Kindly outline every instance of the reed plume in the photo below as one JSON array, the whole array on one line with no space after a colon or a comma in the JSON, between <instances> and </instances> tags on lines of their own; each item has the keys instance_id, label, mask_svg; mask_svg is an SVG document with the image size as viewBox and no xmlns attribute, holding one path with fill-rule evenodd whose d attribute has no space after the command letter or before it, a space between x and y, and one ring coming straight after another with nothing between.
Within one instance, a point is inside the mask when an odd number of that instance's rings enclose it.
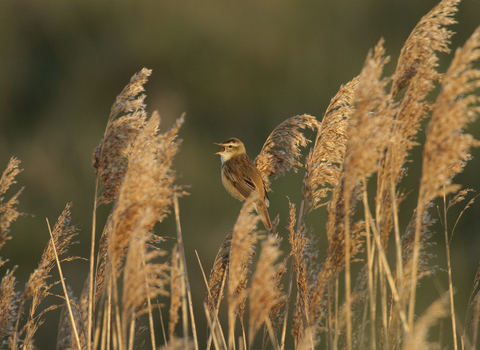
<instances>
[{"instance_id":1,"label":"reed plume","mask_svg":"<svg viewBox=\"0 0 480 350\"><path fill-rule=\"evenodd\" d=\"M70 246L75 243L73 240L78 233L76 228L70 224L71 218L71 204L67 204L54 227L52 233L54 240L49 242L42 255L37 269L31 274L19 299L19 304L16 323L14 328L9 338L9 342L12 349L17 349L21 342L21 346L25 348L33 347L33 338L35 333L43 322L42 315L51 310L58 308L60 306L55 304L39 311L39 307L43 300L51 294L51 288L56 285L58 281L48 283L51 271L55 266L55 255L52 243L55 244L58 256L64 255ZM19 327L26 302L31 299L31 304L26 320L26 324L21 330ZM67 258L62 261L70 260L73 258Z\"/></svg>"},{"instance_id":2,"label":"reed plume","mask_svg":"<svg viewBox=\"0 0 480 350\"><path fill-rule=\"evenodd\" d=\"M314 145L310 150L305 162L305 174L303 182L302 198L305 202L305 211L309 212L321 206L320 201L327 196L330 191L339 184L341 175L348 138L346 132L350 117L354 110L354 100L355 94L358 84L358 76L346 84L341 87L328 106L318 130Z\"/></svg>"},{"instance_id":3,"label":"reed plume","mask_svg":"<svg viewBox=\"0 0 480 350\"><path fill-rule=\"evenodd\" d=\"M113 306L116 319L112 334L116 341L125 346L133 342L141 328L135 329L136 321L141 314L149 312L151 317L151 298L167 294L164 287L167 280L166 265L155 262L166 253L156 246L162 241L159 237L150 232L156 222L160 222L169 214L174 194L181 196L184 192L181 187L174 184L175 174L172 165L173 159L179 148L180 141L176 138L185 116L178 119L173 127L164 133L160 133L160 117L155 111L147 122L144 99L143 87L152 70L144 69L133 77L117 98L111 109L104 137L94 153L93 162L97 172L97 183L101 179L101 187L97 186L95 203L108 203L115 199L112 211L104 228L100 241L96 271L89 287L90 301L89 312L107 290L105 301L105 310ZM104 319L97 328L97 335L102 328L104 342L110 342L110 319ZM123 285L119 286L116 280L123 275ZM152 347L156 343L151 329ZM92 259L91 266L91 275L94 271ZM119 295L120 291L124 297L120 300ZM85 288L82 297L87 294ZM121 304L122 312L118 311ZM94 244L92 240L92 253Z\"/></svg>"},{"instance_id":4,"label":"reed plume","mask_svg":"<svg viewBox=\"0 0 480 350\"><path fill-rule=\"evenodd\" d=\"M480 86L480 70L473 68L473 63L480 58L480 27L478 27L462 48L457 49L453 60L445 75L440 92L435 102L434 110L426 132L426 139L423 152L422 169L417 210L421 210L426 204L437 196L459 190L459 186L451 183L454 176L463 170L466 163L471 157L469 153L470 148L480 144L472 135L464 132L468 124L474 121L480 112L478 105L480 98L474 94ZM409 308L409 324L413 327L416 286L416 278L414 274L411 290L411 302ZM420 234L420 222L417 218L417 225L413 258L414 270L418 262Z\"/></svg>"},{"instance_id":5,"label":"reed plume","mask_svg":"<svg viewBox=\"0 0 480 350\"><path fill-rule=\"evenodd\" d=\"M287 225L287 229L289 232L289 240L292 251L292 269L291 273L295 272L297 289L297 298L293 314L292 334L297 344L300 343L306 329L310 324L314 306L310 304L315 299L311 297L314 292L315 280L319 268L316 261L318 252L314 248L315 244L314 240L307 236L307 231L303 223L296 227L296 209L294 204L290 203L289 208L289 217Z\"/></svg>"},{"instance_id":6,"label":"reed plume","mask_svg":"<svg viewBox=\"0 0 480 350\"><path fill-rule=\"evenodd\" d=\"M458 0L446 0L441 2L422 18L410 34L401 51L393 78L391 95L395 96L401 89L407 88L400 100L392 132L393 141L390 148L391 156L390 162L386 162L386 169L393 168L393 181L395 185L399 182L405 169L402 168L408 155L408 151L416 145L416 138L421 122L428 114L432 107L425 97L435 88L434 82L441 82L443 75L437 72L438 62L437 52L449 53L450 39L453 33L444 27L456 23L452 18L457 10Z\"/></svg>"},{"instance_id":7,"label":"reed plume","mask_svg":"<svg viewBox=\"0 0 480 350\"><path fill-rule=\"evenodd\" d=\"M228 275L228 270L230 258L230 251L232 239L232 234L228 234L221 245L215 258L213 266L211 270L209 278L207 287L210 292L211 299L207 296L205 300L208 306L210 311L217 309L217 306L223 298L225 290L224 288L226 276Z\"/></svg>"},{"instance_id":8,"label":"reed plume","mask_svg":"<svg viewBox=\"0 0 480 350\"><path fill-rule=\"evenodd\" d=\"M2 279L0 287L0 340L2 343L6 342L6 337L10 336L13 330L14 324L17 318L17 306L19 297L19 293L15 291L16 279L13 275L16 269L16 267L11 270L7 270L6 274Z\"/></svg>"},{"instance_id":9,"label":"reed plume","mask_svg":"<svg viewBox=\"0 0 480 350\"><path fill-rule=\"evenodd\" d=\"M479 264L473 281L473 285L470 294L468 302L467 307L464 325L465 325L462 337L462 342L467 341L467 332L473 328L473 333L474 335L472 341L472 348L475 348L476 346L478 334L478 326L480 319L480 288L479 290L480 282L480 264Z\"/></svg>"},{"instance_id":10,"label":"reed plume","mask_svg":"<svg viewBox=\"0 0 480 350\"><path fill-rule=\"evenodd\" d=\"M286 120L276 127L269 136L264 144L260 153L256 158L254 162L261 173L267 191L270 191L270 185L269 176L275 176L275 178L283 175L292 168L296 172L298 167L303 166L299 161L301 154L300 147L306 147L310 140L303 135L298 129L304 129L308 128L312 130L318 130L319 126L319 122L314 117L306 115L295 116Z\"/></svg>"},{"instance_id":11,"label":"reed plume","mask_svg":"<svg viewBox=\"0 0 480 350\"><path fill-rule=\"evenodd\" d=\"M163 220L169 212L174 193L183 194L181 188L174 184L175 177L172 165L174 155L178 152L179 142L177 138L178 131L184 119L180 118L170 130L162 134L158 133L160 121L158 113L154 113L133 143L131 151L128 156L128 166L123 183L121 187L105 232L108 232L107 245L109 263L107 267L105 279L114 285L110 288L116 289L116 280L119 276L122 261L126 258L124 268L124 279L128 277L123 286L124 299L122 303L123 309L121 328L117 330L118 334L122 334L123 339L118 340L126 344L134 339L133 326L137 317L144 311L148 299L158 295L164 295L165 273L165 267L151 262L162 254L157 250L147 249L149 240L153 240L158 242L158 238L148 233L156 222ZM131 332L127 338L127 327L130 324ZM114 292L114 305L119 303Z\"/></svg>"},{"instance_id":12,"label":"reed plume","mask_svg":"<svg viewBox=\"0 0 480 350\"><path fill-rule=\"evenodd\" d=\"M10 231L9 227L17 218L23 214L17 211L16 206L19 203L18 198L24 189L22 187L17 193L6 202L4 202L4 198L0 197L0 251L10 238L8 235ZM5 194L12 185L16 183L15 177L23 170L19 168L20 161L16 158L12 157L7 165L7 166L0 179L0 196ZM0 256L0 267L6 262Z\"/></svg>"},{"instance_id":13,"label":"reed plume","mask_svg":"<svg viewBox=\"0 0 480 350\"><path fill-rule=\"evenodd\" d=\"M122 184L127 168L127 161L133 150L133 143L145 126L147 117L144 100L146 95L140 93L144 91L144 85L151 74L151 70L145 68L132 77L130 82L117 97L111 109L104 136L99 145L95 150L92 162L101 181L103 188L98 199L98 203L109 203L115 198L119 189Z\"/></svg>"},{"instance_id":14,"label":"reed plume","mask_svg":"<svg viewBox=\"0 0 480 350\"><path fill-rule=\"evenodd\" d=\"M448 315L448 310L447 306L448 302L448 294L444 293L439 299L432 303L422 315L418 319L415 323L415 327L411 334L406 339L401 349L407 350L422 349L438 349L439 343L428 342L428 332L430 328L436 324L438 320Z\"/></svg>"},{"instance_id":15,"label":"reed plume","mask_svg":"<svg viewBox=\"0 0 480 350\"><path fill-rule=\"evenodd\" d=\"M11 198L6 203L3 196L12 185L16 183L15 177L22 171L19 167L20 161L13 156L9 161L5 170L0 178L0 207L0 251L6 243L11 237L9 236L11 223L15 221L22 213L18 212L16 208L18 204L18 198L24 188L20 190ZM6 337L11 335L17 316L17 305L19 301L19 293L15 291L16 279L14 273L17 268L16 266L12 270L7 270L2 279L0 287L0 342L4 342ZM7 262L0 257L0 267Z\"/></svg>"},{"instance_id":16,"label":"reed plume","mask_svg":"<svg viewBox=\"0 0 480 350\"><path fill-rule=\"evenodd\" d=\"M128 157L132 150L133 143L145 126L147 117L144 100L146 96L140 93L144 91L144 85L152 71L145 68L132 77L129 83L117 97L111 108L103 138L93 153L92 162L96 172L95 191L91 241L89 281L86 285L87 289L82 292L82 299L88 297L88 336L90 340L93 326L93 316L98 297L101 292L100 288L105 270L97 270L97 276L93 277L95 273L95 266L96 220L97 205L104 203L110 203L115 199L124 179L128 164ZM101 240L105 245L107 241L105 236ZM105 252L106 244L100 252ZM108 233L108 229L104 228L104 233ZM100 263L105 267L105 260ZM94 287L94 278L97 282Z\"/></svg>"},{"instance_id":17,"label":"reed plume","mask_svg":"<svg viewBox=\"0 0 480 350\"><path fill-rule=\"evenodd\" d=\"M127 336L130 327L130 341L133 341L133 331L136 320L139 316L149 311L147 307L148 299L152 300L160 296L167 296L168 292L165 290L165 286L168 282L167 268L165 264L155 262L167 253L159 249L148 249L148 242L151 236L149 230L152 220L155 220L155 216L152 210L148 208L139 219L133 228L130 234L129 245L124 267L122 295L122 315L124 344L127 344Z\"/></svg>"},{"instance_id":18,"label":"reed plume","mask_svg":"<svg viewBox=\"0 0 480 350\"><path fill-rule=\"evenodd\" d=\"M281 254L279 247L282 238L271 234L262 242L260 254L255 272L253 275L251 287L248 293L250 296L250 308L248 338L248 343L251 348L255 335L264 322L270 322L270 316L273 309L283 303L284 297L277 283L279 277L284 269L284 262L276 263Z\"/></svg>"},{"instance_id":19,"label":"reed plume","mask_svg":"<svg viewBox=\"0 0 480 350\"><path fill-rule=\"evenodd\" d=\"M382 39L375 48L374 52L368 55L361 73L358 79L358 86L355 90L354 101L355 109L350 118L346 133L348 139L346 146L341 180L333 190L331 199L327 209L329 216L327 226L328 247L326 259L318 278L316 292L314 298L315 312L310 322L317 324L319 320L318 314L325 314L325 307L328 301L324 299L324 293L329 283L345 268L346 312L346 344L352 345L352 304L350 278L350 263L355 260L355 255L363 249L363 240L365 224L361 221L355 223L351 222L356 209L357 201L361 200L361 186L366 186L366 179L378 170L380 162L386 142L391 120L394 113L391 98L385 92L385 87L389 80L381 78L384 65L388 62L389 58L385 56Z\"/></svg>"},{"instance_id":20,"label":"reed plume","mask_svg":"<svg viewBox=\"0 0 480 350\"><path fill-rule=\"evenodd\" d=\"M468 124L474 121L480 112L478 105L480 98L475 93L480 86L480 70L473 68L473 63L480 58L480 26L466 42L463 48L457 50L450 66L445 75L441 91L436 100L431 120L428 125L423 155L422 177L419 197L425 202L443 194L443 186L447 193L457 190L458 186L451 186L451 182L454 176L463 170L466 163L471 157L469 149L480 144L473 136L464 132Z\"/></svg>"},{"instance_id":21,"label":"reed plume","mask_svg":"<svg viewBox=\"0 0 480 350\"><path fill-rule=\"evenodd\" d=\"M73 326L66 302L64 304L60 314L58 331L57 336L57 349L74 349L78 347L81 349L87 349L88 343L86 338L87 334L85 327L87 323L86 305L82 305L77 301L71 288L67 287L69 301L72 307L71 308L76 329L77 329L80 343L77 345L76 337L74 335ZM84 299L84 302L88 302L88 299Z\"/></svg>"},{"instance_id":22,"label":"reed plume","mask_svg":"<svg viewBox=\"0 0 480 350\"><path fill-rule=\"evenodd\" d=\"M232 237L229 260L229 272L227 284L228 308L229 342L228 340L229 348L233 346L234 338L234 334L236 315L240 319L240 323L243 328L243 317L247 292L246 293L248 265L250 265L252 256L254 253L254 245L257 241L256 225L260 216L252 214L254 207L254 196L250 196L244 203L234 227Z\"/></svg>"},{"instance_id":23,"label":"reed plume","mask_svg":"<svg viewBox=\"0 0 480 350\"><path fill-rule=\"evenodd\" d=\"M384 65L389 61L389 57L385 57L385 51L383 47L383 39L375 47L374 53L370 52L359 77L358 86L355 92L355 110L352 115L347 130L348 139L344 165L345 169L344 179L345 183L345 193L350 194L363 178L367 178L378 170L379 162L386 143L393 113L393 104L389 96L385 92L385 87L389 80L381 78Z\"/></svg>"},{"instance_id":24,"label":"reed plume","mask_svg":"<svg viewBox=\"0 0 480 350\"><path fill-rule=\"evenodd\" d=\"M426 15L422 17L409 36L401 50L393 80L391 90L391 94L394 96L405 87L411 84L414 79L419 75L423 75L432 81L441 81L441 74L437 73L434 68L438 66L438 58L434 52L450 52L449 46L452 32L446 29L447 26L457 23L453 18L454 14L458 11L457 6L460 0L443 0L437 5Z\"/></svg>"},{"instance_id":25,"label":"reed plume","mask_svg":"<svg viewBox=\"0 0 480 350\"><path fill-rule=\"evenodd\" d=\"M179 187L173 184L175 177L172 168L173 157L177 153L179 144L176 140L177 133L184 120L183 117L179 119L171 130L163 134L157 134L160 121L158 114L154 113L132 146L132 150L128 158L128 167L123 185L120 190L117 201L114 206L110 223L109 248L113 265L117 267L124 254L124 250L129 241L129 234L147 208L153 211L149 222L144 225L148 231L154 223L163 220L168 213L172 202L172 196L175 191L180 191Z\"/></svg>"}]
</instances>

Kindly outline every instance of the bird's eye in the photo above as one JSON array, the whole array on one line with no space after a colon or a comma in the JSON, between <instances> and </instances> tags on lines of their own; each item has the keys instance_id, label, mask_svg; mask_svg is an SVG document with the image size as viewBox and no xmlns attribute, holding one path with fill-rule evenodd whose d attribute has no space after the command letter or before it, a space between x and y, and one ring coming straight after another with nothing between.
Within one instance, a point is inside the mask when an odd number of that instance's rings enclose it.
<instances>
[{"instance_id":1,"label":"bird's eye","mask_svg":"<svg viewBox=\"0 0 480 350\"><path fill-rule=\"evenodd\" d=\"M230 145L228 147L229 149L233 149L231 148L234 146Z\"/></svg>"}]
</instances>

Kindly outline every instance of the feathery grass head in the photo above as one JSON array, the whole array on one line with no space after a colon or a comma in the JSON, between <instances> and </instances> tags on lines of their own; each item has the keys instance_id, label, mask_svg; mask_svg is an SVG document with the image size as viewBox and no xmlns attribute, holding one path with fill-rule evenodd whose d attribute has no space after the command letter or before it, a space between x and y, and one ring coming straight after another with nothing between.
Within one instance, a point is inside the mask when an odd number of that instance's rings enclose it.
<instances>
[{"instance_id":1,"label":"feathery grass head","mask_svg":"<svg viewBox=\"0 0 480 350\"><path fill-rule=\"evenodd\" d=\"M211 270L208 282L208 289L210 290L211 300L207 295L206 302L209 309L211 311L215 309L217 304L221 301L224 295L224 280L228 272L228 268L230 259L230 250L232 238L232 234L228 234L221 245L215 258L213 266Z\"/></svg>"},{"instance_id":2,"label":"feathery grass head","mask_svg":"<svg viewBox=\"0 0 480 350\"><path fill-rule=\"evenodd\" d=\"M15 177L23 170L19 168L20 161L13 156L9 161L5 170L0 178L0 251L10 237L9 236L11 223L24 214L17 211L16 207L19 203L18 198L21 193L23 188L18 191L12 198L5 202L3 196L12 185L16 183ZM18 305L21 294L15 291L16 278L13 275L17 267L15 267L11 270L7 270L0 284L0 342L4 342L8 335L11 339L13 333L17 334L18 328L14 329L14 323L18 317ZM7 262L0 258L0 267Z\"/></svg>"},{"instance_id":3,"label":"feathery grass head","mask_svg":"<svg viewBox=\"0 0 480 350\"><path fill-rule=\"evenodd\" d=\"M421 211L423 216L420 219L421 224L420 233L420 250L418 263L416 267L416 271L412 271L412 260L414 245L417 215L417 209L411 219L401 240L402 246L402 259L404 271L403 288L405 292L404 298L408 300L408 289L411 284L412 274L414 273L418 276L417 280L430 275L436 271L436 266L429 265L429 263L435 255L429 253L427 249L435 244L434 242L428 242L432 235L429 229L435 222L428 213L428 208L432 207L432 203L428 203Z\"/></svg>"},{"instance_id":4,"label":"feathery grass head","mask_svg":"<svg viewBox=\"0 0 480 350\"><path fill-rule=\"evenodd\" d=\"M392 99L401 90L405 88L405 92L398 102L390 105L391 126L386 130L388 141L385 146L385 150L381 156L377 179L377 190L375 201L377 210L376 222L385 250L387 247L390 233L393 227L394 219L394 208L398 208L404 196L395 189L407 172L406 163L411 149L417 145L416 136L420 129L422 120L428 116L432 108L427 96L435 88L435 82L440 82L442 75L437 72L438 60L436 52L449 52L450 37L453 33L445 28L455 22L452 18L455 12L458 1L454 0L445 0L436 6L425 16L421 19L405 42L398 60L396 70L392 77L392 85L390 95ZM397 241L399 235L397 228Z\"/></svg>"},{"instance_id":5,"label":"feathery grass head","mask_svg":"<svg viewBox=\"0 0 480 350\"><path fill-rule=\"evenodd\" d=\"M19 296L19 293L15 291L16 278L13 275L16 269L16 267L11 270L12 271L7 270L6 274L2 279L0 285L0 343L3 343L6 337L12 333L14 323L17 318L17 304Z\"/></svg>"},{"instance_id":6,"label":"feathery grass head","mask_svg":"<svg viewBox=\"0 0 480 350\"><path fill-rule=\"evenodd\" d=\"M10 238L8 235L10 231L9 228L12 222L16 220L22 213L18 212L15 206L18 205L18 198L23 190L23 187L11 198L6 202L3 201L4 197L0 197L0 251L4 245ZM15 177L23 170L18 168L20 161L14 157L12 157L7 165L7 167L0 178L0 196L6 193L10 186L16 183ZM0 267L5 263L0 257Z\"/></svg>"},{"instance_id":7,"label":"feathery grass head","mask_svg":"<svg viewBox=\"0 0 480 350\"><path fill-rule=\"evenodd\" d=\"M38 293L39 293L43 296L38 299L42 299L48 294L47 292L51 285L50 286L46 284L46 280L55 265L55 255L52 241L50 241L44 251L41 258L38 268L31 274L26 286L23 298L27 299ZM71 225L71 210L72 204L68 203L56 223L52 231L56 251L59 257L67 252L68 248L75 243L73 239L78 233L76 227Z\"/></svg>"},{"instance_id":8,"label":"feathery grass head","mask_svg":"<svg viewBox=\"0 0 480 350\"><path fill-rule=\"evenodd\" d=\"M160 119L157 113L154 113L142 131L133 144L131 152L128 157L128 168L125 174L125 178L113 210L109 238L109 247L113 264L117 266L129 241L130 233L146 209L152 210L153 215L149 216L151 220L145 226L147 230L151 229L155 222L163 220L168 213L172 200L174 191L180 191L180 187L174 185L175 176L172 167L173 158L178 151L179 145L177 134L184 120L183 116L179 118L173 127L164 134L158 134Z\"/></svg>"},{"instance_id":9,"label":"feathery grass head","mask_svg":"<svg viewBox=\"0 0 480 350\"><path fill-rule=\"evenodd\" d=\"M155 219L154 211L147 207L134 226L130 234L129 245L124 268L122 314L123 326L125 327L133 320L142 314L146 312L147 298L153 299L161 295L168 295L164 288L167 283L168 279L166 272L166 265L154 261L166 253L160 249L148 250L148 242L151 236L149 232L151 222ZM127 333L127 329L125 328L125 333Z\"/></svg>"},{"instance_id":10,"label":"feathery grass head","mask_svg":"<svg viewBox=\"0 0 480 350\"><path fill-rule=\"evenodd\" d=\"M472 288L470 293L464 325L465 325L463 336L465 337L465 335L470 328L475 324L478 325L480 318L480 288L479 290L480 282L480 264L479 264L475 275Z\"/></svg>"},{"instance_id":11,"label":"feathery grass head","mask_svg":"<svg viewBox=\"0 0 480 350\"><path fill-rule=\"evenodd\" d=\"M297 282L298 296L293 315L292 335L297 343L301 339L309 324L312 307L311 303L313 300L312 296L313 288L315 284L314 280L318 273L318 266L316 261L318 252L313 248L314 244L313 240L306 235L307 231L304 224L295 229L296 221L296 210L294 204L289 203L289 217L287 225L287 229L289 232L289 242L291 247L293 259L292 264L292 273L295 272Z\"/></svg>"},{"instance_id":12,"label":"feathery grass head","mask_svg":"<svg viewBox=\"0 0 480 350\"><path fill-rule=\"evenodd\" d=\"M347 130L348 139L345 160L345 193L351 193L361 180L368 177L378 170L379 160L387 143L393 115L391 98L385 92L385 87L389 80L381 78L384 65L389 61L389 57L384 57L383 38L377 45L373 53L369 53L359 78L358 86L355 92L355 111L352 115Z\"/></svg>"},{"instance_id":13,"label":"feathery grass head","mask_svg":"<svg viewBox=\"0 0 480 350\"><path fill-rule=\"evenodd\" d=\"M444 0L432 9L428 14L423 17L410 34L403 47L392 80L391 95L394 96L406 86L406 90L398 105L392 132L393 141L389 148L390 156L386 165L387 172L386 176L392 176L395 185L399 182L405 173L404 165L410 149L416 145L416 136L421 126L421 121L427 117L432 105L426 99L428 95L435 87L435 82L441 82L442 75L437 72L438 60L436 52L450 52L448 46L453 33L444 27L456 23L452 18L457 10L458 0Z\"/></svg>"},{"instance_id":14,"label":"feathery grass head","mask_svg":"<svg viewBox=\"0 0 480 350\"><path fill-rule=\"evenodd\" d=\"M42 255L40 262L36 270L30 276L26 284L25 289L20 298L20 304L16 326L10 337L9 341L16 346L18 339L24 334L23 341L23 345L26 349L33 345L33 337L38 328L43 322L42 318L36 315L37 310L43 300L50 295L51 288L59 282L47 283L51 271L54 267L56 262L54 249L52 244L52 240L50 240ZM78 233L76 228L70 224L71 218L71 203L68 203L58 219L52 231L53 240L58 256L65 254L70 246L74 243L73 239ZM28 319L26 324L20 332L18 330L19 320L22 315L25 302L32 297ZM59 305L53 305L41 311L40 316L50 310L57 308ZM62 261L70 260L73 258L67 258Z\"/></svg>"},{"instance_id":15,"label":"feathery grass head","mask_svg":"<svg viewBox=\"0 0 480 350\"><path fill-rule=\"evenodd\" d=\"M384 56L385 52L382 38L375 48L374 52L369 53L361 73L358 79L358 85L353 96L355 109L350 118L346 132L348 140L347 141L341 179L333 189L332 196L327 209L329 216L327 226L328 248L326 262L321 273L323 277L319 280L322 284L332 276L336 276L343 268L345 261L345 232L348 227L351 241L350 251L352 259L361 249L364 223L349 224L347 228L344 223L349 221L355 211L355 204L359 198L360 190L359 186L362 181L378 170L380 160L387 142L394 113L392 100L384 91L389 80L381 78L384 66L390 58Z\"/></svg>"},{"instance_id":16,"label":"feathery grass head","mask_svg":"<svg viewBox=\"0 0 480 350\"><path fill-rule=\"evenodd\" d=\"M233 229L229 260L229 276L227 281L229 337L229 343L232 344L235 324L235 318L237 314L241 320L243 318L246 296L246 292L248 267L251 263L251 259L254 252L254 245L257 241L258 235L255 229L257 224L260 219L259 215L253 214L254 206L255 196L251 195L245 201Z\"/></svg>"},{"instance_id":17,"label":"feathery grass head","mask_svg":"<svg viewBox=\"0 0 480 350\"><path fill-rule=\"evenodd\" d=\"M327 196L328 192L339 183L348 139L346 131L350 117L354 110L353 103L356 89L358 85L358 76L348 83L340 87L339 91L332 99L326 111L320 126L314 145L310 150L305 163L305 174L303 182L303 194L302 198L306 201L305 207L307 211L313 210L319 207L321 199ZM326 187L327 183L330 187Z\"/></svg>"},{"instance_id":18,"label":"feathery grass head","mask_svg":"<svg viewBox=\"0 0 480 350\"><path fill-rule=\"evenodd\" d=\"M444 293L442 296L429 306L425 312L421 315L415 323L415 326L410 335L405 340L401 349L407 350L426 349L438 349L441 344L429 342L428 337L430 328L437 324L440 319L448 315L448 308L447 306L449 302L448 293Z\"/></svg>"},{"instance_id":19,"label":"feathery grass head","mask_svg":"<svg viewBox=\"0 0 480 350\"><path fill-rule=\"evenodd\" d=\"M64 303L60 313L57 337L57 349L74 349L78 347L74 334L70 315L66 303ZM77 302L73 292L70 287L66 286L70 304L75 305L71 309L76 328L78 332L80 344L79 348L83 350L87 348L87 339L85 326L87 325L86 320L86 310L85 306L79 305Z\"/></svg>"},{"instance_id":20,"label":"feathery grass head","mask_svg":"<svg viewBox=\"0 0 480 350\"><path fill-rule=\"evenodd\" d=\"M249 344L251 345L256 334L260 327L270 316L271 311L279 304L283 304L284 296L276 282L279 274L283 271L285 266L283 262L276 263L281 254L279 247L282 238L269 234L267 239L262 242L260 255L255 272L252 278L252 285L249 291L250 299L250 304L249 329L248 334Z\"/></svg>"},{"instance_id":21,"label":"feathery grass head","mask_svg":"<svg viewBox=\"0 0 480 350\"><path fill-rule=\"evenodd\" d=\"M417 74L427 66L428 70L429 79L433 81L439 81L442 77L433 68L437 66L438 58L435 54L435 51L448 53L450 50L448 46L453 33L444 27L457 23L452 17L458 11L457 6L460 0L443 0L419 21L405 43L401 51L393 81L391 91L393 97L406 86L408 86Z\"/></svg>"},{"instance_id":22,"label":"feathery grass head","mask_svg":"<svg viewBox=\"0 0 480 350\"><path fill-rule=\"evenodd\" d=\"M19 168L20 160L14 157L12 157L7 165L7 167L3 173L0 179L0 195L3 195L9 189L11 185L16 183L15 177L23 170Z\"/></svg>"},{"instance_id":23,"label":"feathery grass head","mask_svg":"<svg viewBox=\"0 0 480 350\"><path fill-rule=\"evenodd\" d=\"M147 117L144 100L146 96L143 94L137 95L144 91L144 85L151 74L151 70L145 68L133 76L130 81L118 96L111 109L104 136L99 145L95 150L93 156L93 164L100 179L103 189L98 199L98 203L109 203L115 198L124 178L127 168L128 158L133 149L133 143L145 125Z\"/></svg>"},{"instance_id":24,"label":"feathery grass head","mask_svg":"<svg viewBox=\"0 0 480 350\"><path fill-rule=\"evenodd\" d=\"M446 193L454 191L459 187L451 184L452 178L458 173L462 171L467 161L471 158L469 151L471 147L480 145L479 141L469 134L464 132L467 125L475 120L480 112L480 97L474 93L480 88L480 69L473 68L473 63L480 59L480 27L478 27L462 48L457 49L453 60L445 75L441 90L436 100L431 120L428 125L423 155L423 162L420 195L421 200L426 203L442 193L444 186Z\"/></svg>"},{"instance_id":25,"label":"feathery grass head","mask_svg":"<svg viewBox=\"0 0 480 350\"><path fill-rule=\"evenodd\" d=\"M317 338L316 328L313 326L308 326L304 331L301 338L300 339L295 348L295 349L300 350L305 350L314 349L315 347L319 342Z\"/></svg>"},{"instance_id":26,"label":"feathery grass head","mask_svg":"<svg viewBox=\"0 0 480 350\"><path fill-rule=\"evenodd\" d=\"M113 226L109 223L112 219L112 213L110 213L109 217L108 217L101 236L97 256L97 262L96 271L94 279L94 289L93 296L94 304L96 305L105 288L104 279L105 281L105 276L108 266L109 253L108 251L109 235L110 231ZM88 297L89 289L89 283L86 283L82 292L82 299Z\"/></svg>"},{"instance_id":27,"label":"feathery grass head","mask_svg":"<svg viewBox=\"0 0 480 350\"><path fill-rule=\"evenodd\" d=\"M245 299L246 276L248 271L248 266L251 262L251 258L254 253L254 245L257 240L257 232L255 231L259 216L253 213L255 196L250 196L244 203L234 227L232 237L229 261L229 271L228 288L229 304L236 305L235 308Z\"/></svg>"},{"instance_id":28,"label":"feathery grass head","mask_svg":"<svg viewBox=\"0 0 480 350\"><path fill-rule=\"evenodd\" d=\"M298 160L301 155L300 147L306 147L309 141L298 129L303 129L308 128L312 130L318 130L320 124L315 118L309 115L300 115L288 119L277 126L267 139L260 153L255 160L255 164L260 171L267 191L270 190L269 176L281 176L291 169L297 172L297 167L303 166Z\"/></svg>"}]
</instances>

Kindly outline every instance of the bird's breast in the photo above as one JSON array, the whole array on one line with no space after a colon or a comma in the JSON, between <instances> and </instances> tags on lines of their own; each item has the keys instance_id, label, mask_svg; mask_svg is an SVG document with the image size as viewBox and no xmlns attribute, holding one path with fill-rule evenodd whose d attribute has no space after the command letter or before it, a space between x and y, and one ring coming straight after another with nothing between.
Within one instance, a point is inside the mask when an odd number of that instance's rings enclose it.
<instances>
[{"instance_id":1,"label":"bird's breast","mask_svg":"<svg viewBox=\"0 0 480 350\"><path fill-rule=\"evenodd\" d=\"M224 186L228 193L238 200L243 201L245 200L245 197L236 189L235 185L225 174L224 168L222 166L221 179L222 177L222 182Z\"/></svg>"}]
</instances>

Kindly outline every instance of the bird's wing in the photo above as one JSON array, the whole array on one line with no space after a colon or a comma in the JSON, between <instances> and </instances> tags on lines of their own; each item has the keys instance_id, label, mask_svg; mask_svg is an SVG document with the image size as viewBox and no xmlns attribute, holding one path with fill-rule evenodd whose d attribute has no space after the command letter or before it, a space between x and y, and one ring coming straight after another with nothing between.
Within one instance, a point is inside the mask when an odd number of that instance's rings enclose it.
<instances>
[{"instance_id":1,"label":"bird's wing","mask_svg":"<svg viewBox=\"0 0 480 350\"><path fill-rule=\"evenodd\" d=\"M224 167L227 167L224 172L225 177L226 177L240 194L245 198L249 196L252 191L256 191L255 181L251 177L247 176L247 172L245 168L241 166L237 163L229 162L225 162Z\"/></svg>"}]
</instances>

